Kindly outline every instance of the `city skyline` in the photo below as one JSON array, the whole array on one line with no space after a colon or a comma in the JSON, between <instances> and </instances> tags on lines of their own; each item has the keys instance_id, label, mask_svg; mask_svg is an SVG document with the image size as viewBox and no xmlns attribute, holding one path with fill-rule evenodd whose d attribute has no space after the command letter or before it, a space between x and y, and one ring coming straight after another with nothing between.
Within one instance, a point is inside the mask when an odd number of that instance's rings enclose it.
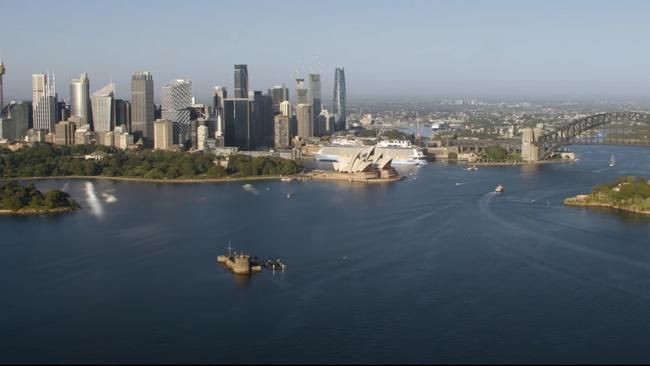
<instances>
[{"instance_id":1,"label":"city skyline","mask_svg":"<svg viewBox=\"0 0 650 366\"><path fill-rule=\"evenodd\" d=\"M244 5L201 1L179 4L147 2L117 2L109 9L96 9L84 2L66 0L46 14L37 11L40 3L27 3L10 0L0 4L0 12L13 15L0 23L0 32L21 36L4 38L0 53L8 71L4 77L5 100L27 100L29 77L35 73L54 72L62 84L86 71L95 87L114 81L120 98L128 95L130 76L135 70L149 70L158 80L187 79L193 81L197 100L208 101L214 85L231 86L233 64L248 64L251 90L262 90L284 83L290 86L297 70L305 80L310 72L320 73L327 105L333 89L332 69L344 66L353 77L348 95L351 99L392 96L430 98L453 96L541 98L644 97L650 94L650 68L645 61L648 52L641 47L648 35L643 16L650 8L647 2L631 1L613 3L576 1L566 4L558 1L539 3L503 1L484 3L478 2L410 1L396 8L386 1L345 3L339 0L329 7L341 9L331 23L328 17L304 17L322 10L315 4L286 1L279 3L259 3L251 10ZM174 23L177 13L188 10L217 15L219 27L214 28L211 22L200 22L189 28L159 29L153 24ZM282 42L268 27L278 23L292 24L303 31L291 35L290 42ZM255 21L238 28L237 14L251 12ZM172 41L184 52L168 53L162 45ZM109 32L79 32L80 29L113 29ZM139 16L147 13L151 26L145 26ZM57 42L38 36L45 32L53 34ZM60 98L69 98L67 89L60 89ZM23 39L31 39L30 47L25 47ZM202 51L181 56L194 49Z\"/></svg>"}]
</instances>

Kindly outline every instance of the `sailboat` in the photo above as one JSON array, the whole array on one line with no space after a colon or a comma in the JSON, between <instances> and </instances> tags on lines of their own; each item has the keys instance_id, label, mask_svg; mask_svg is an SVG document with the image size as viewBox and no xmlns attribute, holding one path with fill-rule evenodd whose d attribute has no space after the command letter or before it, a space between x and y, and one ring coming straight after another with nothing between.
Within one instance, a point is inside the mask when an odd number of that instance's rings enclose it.
<instances>
[{"instance_id":1,"label":"sailboat","mask_svg":"<svg viewBox=\"0 0 650 366\"><path fill-rule=\"evenodd\" d=\"M609 167L614 167L616 165L616 161L613 154L612 156L611 154L610 159Z\"/></svg>"}]
</instances>

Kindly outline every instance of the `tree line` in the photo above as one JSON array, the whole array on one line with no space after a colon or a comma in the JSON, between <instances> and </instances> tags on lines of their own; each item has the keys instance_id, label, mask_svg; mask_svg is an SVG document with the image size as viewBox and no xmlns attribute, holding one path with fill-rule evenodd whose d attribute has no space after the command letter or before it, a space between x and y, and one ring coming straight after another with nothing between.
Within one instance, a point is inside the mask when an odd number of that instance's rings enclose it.
<instances>
[{"instance_id":1,"label":"tree line","mask_svg":"<svg viewBox=\"0 0 650 366\"><path fill-rule=\"evenodd\" d=\"M227 169L215 163L215 156L201 153L194 153L148 150L133 152L90 145L61 146L44 143L22 148L13 152L7 149L0 150L0 178L67 176L99 176L156 179L196 179L219 178L230 176L240 177L270 175L286 175L298 173L303 167L297 162L277 157L255 157L239 154L230 155ZM88 154L96 151L106 152L106 156L98 160L82 158Z\"/></svg>"},{"instance_id":2,"label":"tree line","mask_svg":"<svg viewBox=\"0 0 650 366\"><path fill-rule=\"evenodd\" d=\"M6 210L17 211L23 209L30 209L39 210L63 208L79 208L78 204L65 192L57 189L49 191L45 194L41 192L32 184L24 186L12 181L0 184L0 210Z\"/></svg>"}]
</instances>

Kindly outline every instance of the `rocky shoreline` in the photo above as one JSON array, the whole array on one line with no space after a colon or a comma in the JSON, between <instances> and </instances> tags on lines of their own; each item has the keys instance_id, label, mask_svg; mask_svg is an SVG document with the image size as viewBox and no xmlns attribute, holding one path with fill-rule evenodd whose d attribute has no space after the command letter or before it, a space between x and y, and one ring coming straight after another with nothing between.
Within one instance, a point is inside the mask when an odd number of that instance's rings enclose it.
<instances>
[{"instance_id":1,"label":"rocky shoreline","mask_svg":"<svg viewBox=\"0 0 650 366\"><path fill-rule=\"evenodd\" d=\"M0 210L0 216L35 216L48 215L46 216L57 215L73 212L78 210L82 207L78 206L76 207L68 207L49 209L22 209L14 211L10 210Z\"/></svg>"},{"instance_id":2,"label":"rocky shoreline","mask_svg":"<svg viewBox=\"0 0 650 366\"><path fill-rule=\"evenodd\" d=\"M564 200L564 205L568 206L579 207L594 207L607 208L622 211L639 214L646 215L650 215L650 211L641 210L628 207L624 207L613 204L608 203L604 203L590 202L580 198L576 197L571 197Z\"/></svg>"}]
</instances>

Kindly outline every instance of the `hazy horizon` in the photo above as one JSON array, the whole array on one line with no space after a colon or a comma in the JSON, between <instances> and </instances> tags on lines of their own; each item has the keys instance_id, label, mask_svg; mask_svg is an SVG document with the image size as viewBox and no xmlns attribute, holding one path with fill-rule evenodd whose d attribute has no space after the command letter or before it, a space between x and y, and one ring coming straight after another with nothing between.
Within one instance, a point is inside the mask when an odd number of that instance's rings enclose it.
<instances>
[{"instance_id":1,"label":"hazy horizon","mask_svg":"<svg viewBox=\"0 0 650 366\"><path fill-rule=\"evenodd\" d=\"M130 75L137 70L148 70L154 75L156 100L159 100L160 87L173 79L184 78L192 81L194 94L199 102L207 102L215 85L225 86L232 92L234 63L248 64L251 90L264 90L285 82L294 98L296 72L305 78L310 71L322 72L323 100L330 102L335 67L345 67L349 100L395 97L425 99L455 98L586 99L650 99L650 53L644 45L650 34L645 16L650 9L650 2L550 1L540 3L509 1L407 1L398 3L386 1L329 2L325 4L304 1L240 2L186 1L181 3L113 1L100 6L82 1L62 1L54 6L45 1L28 2L6 0L0 3L0 34L5 35L0 46L0 55L7 69L4 79L5 100L31 100L31 74L52 71L56 74L57 91L62 99L69 96L69 80L86 71L89 75L92 93L112 80L116 83L118 98L130 99Z\"/></svg>"}]
</instances>

